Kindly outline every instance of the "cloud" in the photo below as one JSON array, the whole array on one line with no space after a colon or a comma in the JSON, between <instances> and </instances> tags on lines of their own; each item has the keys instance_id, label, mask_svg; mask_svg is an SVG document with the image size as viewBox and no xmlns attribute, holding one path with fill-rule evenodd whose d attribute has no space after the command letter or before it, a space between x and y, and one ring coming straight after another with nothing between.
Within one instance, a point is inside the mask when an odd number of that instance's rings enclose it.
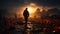
<instances>
[{"instance_id":1,"label":"cloud","mask_svg":"<svg viewBox=\"0 0 60 34\"><path fill-rule=\"evenodd\" d=\"M36 5L48 6L57 6L58 7L59 6L60 8L60 0L0 0L1 5L0 3L1 6L0 7L7 7L5 6L9 7L12 6L16 6L16 7L21 5L28 4L32 2L38 4Z\"/></svg>"},{"instance_id":2,"label":"cloud","mask_svg":"<svg viewBox=\"0 0 60 34\"><path fill-rule=\"evenodd\" d=\"M49 6L60 6L60 0L30 0L30 2L33 2L39 4L37 5Z\"/></svg>"},{"instance_id":3,"label":"cloud","mask_svg":"<svg viewBox=\"0 0 60 34\"><path fill-rule=\"evenodd\" d=\"M0 0L0 9L4 9L8 8L13 9L14 8L23 6L27 4L28 4L32 3L30 2L35 3L40 6L47 6L58 7L59 9L60 5L60 0ZM12 13L12 10L8 10L11 11ZM6 10L5 12L7 12ZM15 9L15 10L16 10L17 9Z\"/></svg>"}]
</instances>

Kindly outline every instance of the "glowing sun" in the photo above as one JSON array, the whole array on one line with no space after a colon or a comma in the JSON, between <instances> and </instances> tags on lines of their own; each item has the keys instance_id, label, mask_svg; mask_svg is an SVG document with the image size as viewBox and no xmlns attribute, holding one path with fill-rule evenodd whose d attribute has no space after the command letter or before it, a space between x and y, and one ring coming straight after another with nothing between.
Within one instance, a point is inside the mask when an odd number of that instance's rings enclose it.
<instances>
[{"instance_id":1,"label":"glowing sun","mask_svg":"<svg viewBox=\"0 0 60 34\"><path fill-rule=\"evenodd\" d=\"M31 7L27 7L29 12L30 13L34 13L36 10L36 8Z\"/></svg>"},{"instance_id":2,"label":"glowing sun","mask_svg":"<svg viewBox=\"0 0 60 34\"><path fill-rule=\"evenodd\" d=\"M35 3L31 3L27 6L29 13L34 13L36 11L37 5L36 7Z\"/></svg>"}]
</instances>

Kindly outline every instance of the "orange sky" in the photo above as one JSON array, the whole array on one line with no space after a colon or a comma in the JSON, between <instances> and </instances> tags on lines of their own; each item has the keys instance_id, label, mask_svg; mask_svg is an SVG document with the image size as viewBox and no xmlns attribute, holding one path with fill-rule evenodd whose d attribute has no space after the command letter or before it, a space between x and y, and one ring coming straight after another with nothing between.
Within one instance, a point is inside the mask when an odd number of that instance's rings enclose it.
<instances>
[{"instance_id":1,"label":"orange sky","mask_svg":"<svg viewBox=\"0 0 60 34\"><path fill-rule=\"evenodd\" d=\"M22 18L23 14L23 10L24 12L25 8L28 8L28 10L31 18L32 17L33 17L34 14L32 13L36 13L35 12L37 8L39 8L41 13L43 10L43 9L47 11L49 8L50 7L45 7L45 8L42 6L38 6L34 3L30 3L29 5L25 5L19 8L20 10L17 11L17 16L19 16L19 14Z\"/></svg>"}]
</instances>

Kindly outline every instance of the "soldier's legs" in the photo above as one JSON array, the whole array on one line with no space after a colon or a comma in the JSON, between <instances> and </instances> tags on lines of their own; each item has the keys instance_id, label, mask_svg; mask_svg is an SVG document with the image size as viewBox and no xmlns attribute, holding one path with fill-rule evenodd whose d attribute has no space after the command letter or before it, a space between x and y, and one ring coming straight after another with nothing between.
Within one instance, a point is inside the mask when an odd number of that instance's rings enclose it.
<instances>
[{"instance_id":1,"label":"soldier's legs","mask_svg":"<svg viewBox=\"0 0 60 34\"><path fill-rule=\"evenodd\" d=\"M25 18L25 23L27 23L28 19L28 18L29 17Z\"/></svg>"},{"instance_id":2,"label":"soldier's legs","mask_svg":"<svg viewBox=\"0 0 60 34\"><path fill-rule=\"evenodd\" d=\"M25 33L27 34L26 30L27 32L27 24L28 18L25 18Z\"/></svg>"}]
</instances>

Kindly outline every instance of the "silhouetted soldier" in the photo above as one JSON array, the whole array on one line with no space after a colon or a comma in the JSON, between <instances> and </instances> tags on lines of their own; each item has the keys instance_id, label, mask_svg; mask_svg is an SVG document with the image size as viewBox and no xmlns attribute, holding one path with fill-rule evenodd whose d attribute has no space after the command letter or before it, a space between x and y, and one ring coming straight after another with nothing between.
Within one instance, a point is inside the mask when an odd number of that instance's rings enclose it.
<instances>
[{"instance_id":1,"label":"silhouetted soldier","mask_svg":"<svg viewBox=\"0 0 60 34\"><path fill-rule=\"evenodd\" d=\"M29 15L29 13L27 9L29 8L26 8L23 13L23 15L25 19L25 23L27 23Z\"/></svg>"},{"instance_id":2,"label":"silhouetted soldier","mask_svg":"<svg viewBox=\"0 0 60 34\"><path fill-rule=\"evenodd\" d=\"M26 8L23 13L23 14L25 21L25 25L26 23L25 27L27 27L27 20L28 22L29 13L27 9L29 8Z\"/></svg>"}]
</instances>

